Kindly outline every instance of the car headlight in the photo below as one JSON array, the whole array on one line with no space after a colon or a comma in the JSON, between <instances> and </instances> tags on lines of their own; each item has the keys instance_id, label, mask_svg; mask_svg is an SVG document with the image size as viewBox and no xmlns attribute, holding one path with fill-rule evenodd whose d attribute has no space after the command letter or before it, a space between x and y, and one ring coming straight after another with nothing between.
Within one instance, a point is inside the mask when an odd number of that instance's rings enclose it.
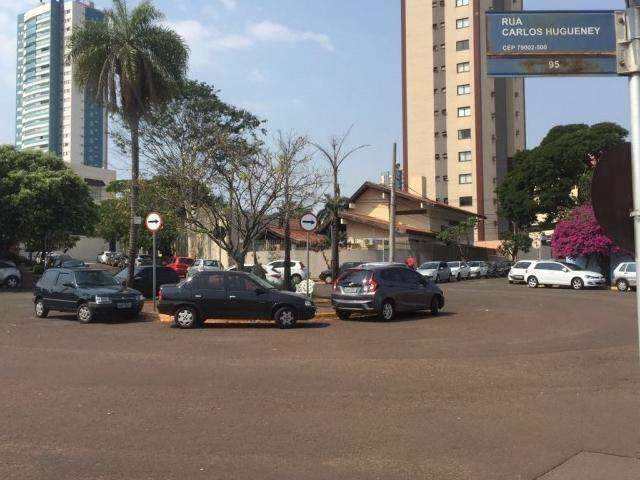
<instances>
[{"instance_id":1,"label":"car headlight","mask_svg":"<svg viewBox=\"0 0 640 480\"><path fill-rule=\"evenodd\" d=\"M313 307L314 305L312 301L310 300L306 300L305 302L305 306L308 307Z\"/></svg>"},{"instance_id":2,"label":"car headlight","mask_svg":"<svg viewBox=\"0 0 640 480\"><path fill-rule=\"evenodd\" d=\"M96 296L95 299L95 303L98 304L108 304L112 303L112 299L110 297L106 297Z\"/></svg>"}]
</instances>

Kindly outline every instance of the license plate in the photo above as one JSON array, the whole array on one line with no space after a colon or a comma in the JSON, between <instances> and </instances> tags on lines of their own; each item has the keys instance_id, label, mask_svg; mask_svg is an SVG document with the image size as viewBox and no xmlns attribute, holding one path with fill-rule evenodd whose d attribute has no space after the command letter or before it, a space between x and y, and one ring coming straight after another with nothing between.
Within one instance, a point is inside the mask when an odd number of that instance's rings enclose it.
<instances>
[{"instance_id":1,"label":"license plate","mask_svg":"<svg viewBox=\"0 0 640 480\"><path fill-rule=\"evenodd\" d=\"M512 277L517 280L523 280L524 278L524 276L522 275L513 275Z\"/></svg>"},{"instance_id":2,"label":"license plate","mask_svg":"<svg viewBox=\"0 0 640 480\"><path fill-rule=\"evenodd\" d=\"M358 292L358 287L343 287L343 292L347 294L354 294Z\"/></svg>"},{"instance_id":3,"label":"license plate","mask_svg":"<svg viewBox=\"0 0 640 480\"><path fill-rule=\"evenodd\" d=\"M132 303L118 303L117 306L117 308L122 309L131 308Z\"/></svg>"}]
</instances>

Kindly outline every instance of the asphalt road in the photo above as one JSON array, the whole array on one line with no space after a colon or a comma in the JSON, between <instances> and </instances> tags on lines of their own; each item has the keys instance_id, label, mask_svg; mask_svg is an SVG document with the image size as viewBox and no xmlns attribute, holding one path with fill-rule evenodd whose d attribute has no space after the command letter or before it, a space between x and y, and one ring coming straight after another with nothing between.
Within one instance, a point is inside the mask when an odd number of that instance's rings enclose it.
<instances>
[{"instance_id":1,"label":"asphalt road","mask_svg":"<svg viewBox=\"0 0 640 480\"><path fill-rule=\"evenodd\" d=\"M321 320L288 332L262 325L209 325L203 330L182 331L154 322L79 324L66 315L41 320L33 317L29 293L0 292L0 479L30 479L297 479L535 479L581 451L640 457L639 371L633 295L606 291L532 290L522 286L508 286L504 280L482 280L443 285L448 300L443 315L405 317L393 322Z\"/></svg>"}]
</instances>

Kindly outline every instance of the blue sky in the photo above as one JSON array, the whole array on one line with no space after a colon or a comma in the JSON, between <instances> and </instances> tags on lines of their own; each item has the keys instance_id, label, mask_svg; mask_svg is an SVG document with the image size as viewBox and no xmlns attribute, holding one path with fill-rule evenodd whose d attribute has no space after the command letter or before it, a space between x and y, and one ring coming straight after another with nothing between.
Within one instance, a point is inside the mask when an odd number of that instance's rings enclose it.
<instances>
[{"instance_id":1,"label":"blue sky","mask_svg":"<svg viewBox=\"0 0 640 480\"><path fill-rule=\"evenodd\" d=\"M278 129L305 134L322 144L330 134L341 132L354 123L351 144L365 143L372 145L345 162L342 181L344 193L350 193L364 180L377 180L381 172L388 169L393 141L401 142L401 73L399 0L156 0L157 6L166 13L167 19L187 40L192 49L190 77L214 84L224 100L245 107L267 121L267 126L274 134ZM536 145L549 128L557 124L579 122L593 123L608 120L628 126L628 98L626 80L621 78L563 78L559 79L530 79L526 81L527 135L529 147ZM0 0L0 134L0 143L13 143L15 91L15 16L33 5L37 0ZM525 9L577 9L621 9L624 5L623 0L526 0ZM127 165L122 159L110 158L121 176L126 175ZM109 0L95 0L97 8L110 6Z\"/></svg>"}]
</instances>

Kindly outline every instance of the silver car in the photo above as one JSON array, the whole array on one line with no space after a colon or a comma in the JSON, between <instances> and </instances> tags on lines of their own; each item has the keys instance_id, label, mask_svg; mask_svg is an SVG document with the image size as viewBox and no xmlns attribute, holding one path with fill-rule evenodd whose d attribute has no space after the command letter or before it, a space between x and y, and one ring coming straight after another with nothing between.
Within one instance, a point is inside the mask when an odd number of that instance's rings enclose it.
<instances>
[{"instance_id":1,"label":"silver car","mask_svg":"<svg viewBox=\"0 0 640 480\"><path fill-rule=\"evenodd\" d=\"M446 262L434 261L426 262L419 266L417 270L422 276L431 280L437 283L444 281L450 282L452 278L452 274L451 269Z\"/></svg>"},{"instance_id":2,"label":"silver car","mask_svg":"<svg viewBox=\"0 0 640 480\"><path fill-rule=\"evenodd\" d=\"M448 265L451 269L451 274L452 278L454 278L458 281L470 278L470 268L466 262L462 261L453 261L448 263Z\"/></svg>"},{"instance_id":3,"label":"silver car","mask_svg":"<svg viewBox=\"0 0 640 480\"><path fill-rule=\"evenodd\" d=\"M489 265L484 261L472 261L468 263L470 270L470 278L482 278L486 277L488 273Z\"/></svg>"},{"instance_id":4,"label":"silver car","mask_svg":"<svg viewBox=\"0 0 640 480\"><path fill-rule=\"evenodd\" d=\"M614 283L620 292L624 292L628 291L632 287L636 287L637 280L636 279L636 262L627 262L619 265L614 271L613 275Z\"/></svg>"},{"instance_id":5,"label":"silver car","mask_svg":"<svg viewBox=\"0 0 640 480\"><path fill-rule=\"evenodd\" d=\"M22 275L20 271L14 262L9 260L0 260L0 284L9 288L17 288L21 284L22 280Z\"/></svg>"},{"instance_id":6,"label":"silver car","mask_svg":"<svg viewBox=\"0 0 640 480\"><path fill-rule=\"evenodd\" d=\"M220 271L225 270L221 263L217 260L201 259L196 259L192 265L187 269L187 279L194 275L198 272L207 271Z\"/></svg>"}]
</instances>

